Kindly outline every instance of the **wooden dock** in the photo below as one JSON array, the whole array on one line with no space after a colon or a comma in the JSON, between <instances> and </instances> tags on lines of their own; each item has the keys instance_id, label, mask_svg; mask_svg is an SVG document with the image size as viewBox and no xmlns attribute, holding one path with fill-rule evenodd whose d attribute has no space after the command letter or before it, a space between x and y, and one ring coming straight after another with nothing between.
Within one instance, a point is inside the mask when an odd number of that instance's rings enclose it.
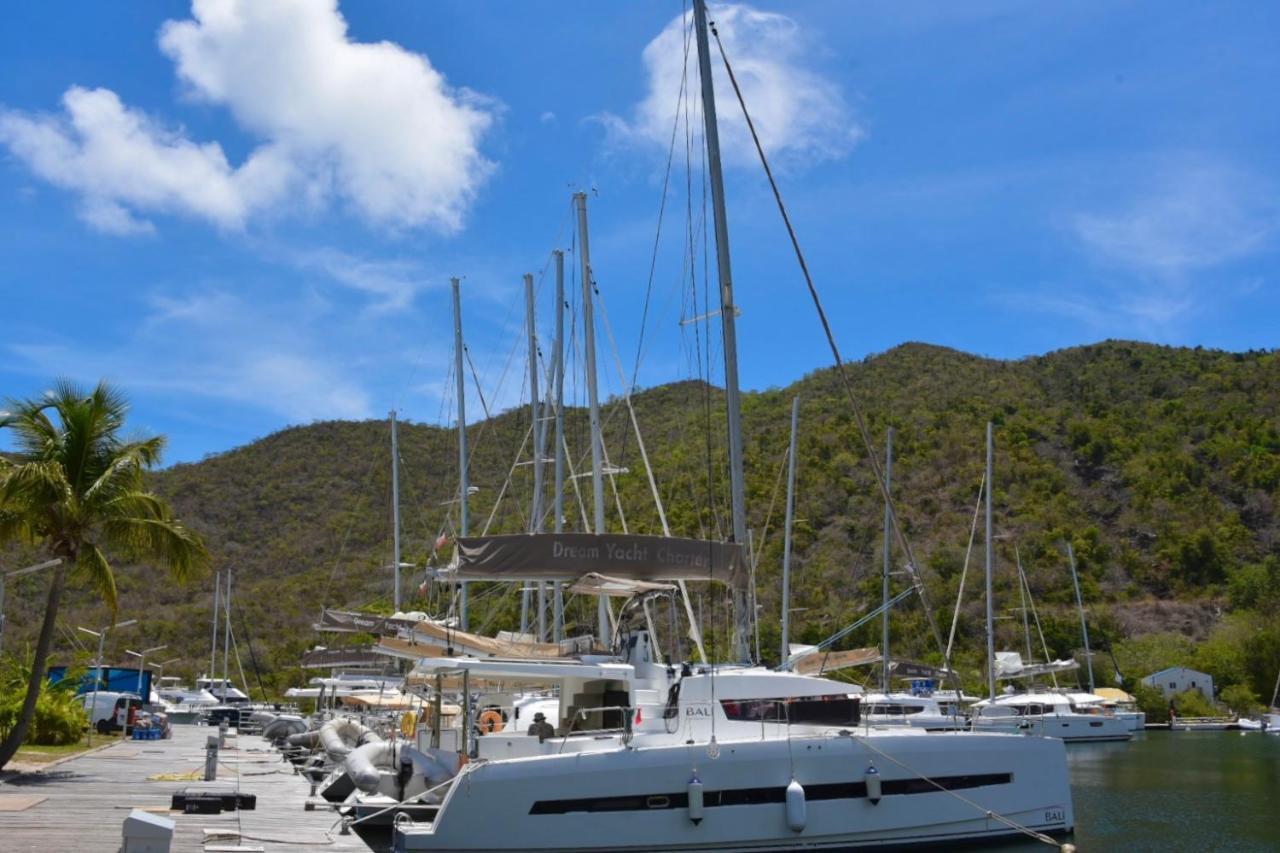
<instances>
[{"instance_id":1,"label":"wooden dock","mask_svg":"<svg viewBox=\"0 0 1280 853\"><path fill-rule=\"evenodd\" d=\"M171 853L277 853L313 850L358 853L388 849L390 834L365 840L355 834L341 835L337 814L329 809L304 810L311 786L261 737L228 735L227 748L219 753L218 782L188 781L203 778L206 738L218 730L201 726L176 726L171 740L127 741L59 763L41 771L5 775L0 784L0 849L9 853L72 851L79 853L115 853L121 848L123 823L134 807L175 820ZM171 796L182 788L232 790L256 796L256 808L211 814L186 814L170 811Z\"/></svg>"}]
</instances>

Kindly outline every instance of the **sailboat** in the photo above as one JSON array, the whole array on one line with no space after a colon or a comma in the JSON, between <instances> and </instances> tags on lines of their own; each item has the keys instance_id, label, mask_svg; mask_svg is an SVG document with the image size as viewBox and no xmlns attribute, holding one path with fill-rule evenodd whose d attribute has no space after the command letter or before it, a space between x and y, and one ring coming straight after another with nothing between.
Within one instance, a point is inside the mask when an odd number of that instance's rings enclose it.
<instances>
[{"instance_id":1,"label":"sailboat","mask_svg":"<svg viewBox=\"0 0 1280 853\"><path fill-rule=\"evenodd\" d=\"M750 602L733 301L705 1L693 4L715 230L724 336L733 540L727 543L602 533L531 534L458 538L455 579L565 582L594 572L642 602L619 615L610 654L583 654L572 660L421 658L409 678L462 680L463 717L473 718L472 684L483 681L549 686L557 700L553 719L521 731L503 730L472 739L464 723L461 748L472 757L452 779L432 790L442 800L430 822L396 821L394 850L768 850L926 844L1070 830L1074 822L1063 744L1059 740L968 733L930 734L914 729L861 727L857 691L838 681L749 665ZM734 604L733 664L664 663L643 606L644 591L694 580L725 582Z\"/></svg>"},{"instance_id":2,"label":"sailboat","mask_svg":"<svg viewBox=\"0 0 1280 853\"><path fill-rule=\"evenodd\" d=\"M988 698L974 704L971 725L974 731L1018 732L1070 742L1117 741L1132 739L1130 722L1101 712L1101 698L1089 694L1087 703L1079 705L1073 695L1056 691L1029 689L996 695L996 679L1032 678L1079 668L1075 661L1048 661L1042 664L1024 663L1017 652L995 652L992 595L993 541L992 522L993 460L994 454L993 425L988 422L986 432L986 521L985 525L986 569L986 617L988 688ZM1087 630L1081 605L1081 617L1087 654ZM1090 681L1092 687L1092 669L1090 664Z\"/></svg>"}]
</instances>

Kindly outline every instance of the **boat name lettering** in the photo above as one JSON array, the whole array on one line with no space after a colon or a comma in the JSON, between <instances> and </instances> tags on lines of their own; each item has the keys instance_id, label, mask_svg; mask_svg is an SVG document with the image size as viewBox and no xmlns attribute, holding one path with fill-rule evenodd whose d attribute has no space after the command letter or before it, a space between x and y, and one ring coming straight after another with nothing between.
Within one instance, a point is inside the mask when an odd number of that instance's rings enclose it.
<instances>
[{"instance_id":1,"label":"boat name lettering","mask_svg":"<svg viewBox=\"0 0 1280 853\"><path fill-rule=\"evenodd\" d=\"M1059 807L1056 808L1046 809L1044 813L1044 821L1047 823L1062 823L1065 819L1065 811Z\"/></svg>"},{"instance_id":2,"label":"boat name lettering","mask_svg":"<svg viewBox=\"0 0 1280 853\"><path fill-rule=\"evenodd\" d=\"M657 559L659 563L666 565L674 565L689 566L697 568L706 568L710 565L706 555L684 552L674 551L665 546L659 546L657 553Z\"/></svg>"},{"instance_id":3,"label":"boat name lettering","mask_svg":"<svg viewBox=\"0 0 1280 853\"><path fill-rule=\"evenodd\" d=\"M577 546L569 545L559 542L553 542L553 556L557 558L564 557L574 559L599 559L600 555L598 546Z\"/></svg>"},{"instance_id":4,"label":"boat name lettering","mask_svg":"<svg viewBox=\"0 0 1280 853\"><path fill-rule=\"evenodd\" d=\"M685 709L686 716L710 717L712 714L710 707L700 706L690 706Z\"/></svg>"},{"instance_id":5,"label":"boat name lettering","mask_svg":"<svg viewBox=\"0 0 1280 853\"><path fill-rule=\"evenodd\" d=\"M627 561L638 562L647 560L648 554L648 549L634 544L629 547L622 547L612 543L605 543L607 558L612 561Z\"/></svg>"}]
</instances>

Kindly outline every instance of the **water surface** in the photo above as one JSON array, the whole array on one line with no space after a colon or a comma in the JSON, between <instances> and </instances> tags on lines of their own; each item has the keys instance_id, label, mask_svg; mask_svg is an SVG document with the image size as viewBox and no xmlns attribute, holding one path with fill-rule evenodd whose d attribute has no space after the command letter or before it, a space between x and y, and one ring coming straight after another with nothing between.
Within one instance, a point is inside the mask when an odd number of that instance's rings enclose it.
<instances>
[{"instance_id":1,"label":"water surface","mask_svg":"<svg viewBox=\"0 0 1280 853\"><path fill-rule=\"evenodd\" d=\"M1236 853L1280 850L1280 736L1235 732L1150 732L1138 734L1132 742L1067 745L1076 823L1073 842L1081 853L1096 851L1230 851ZM1052 849L1038 842L999 847L1005 853Z\"/></svg>"}]
</instances>

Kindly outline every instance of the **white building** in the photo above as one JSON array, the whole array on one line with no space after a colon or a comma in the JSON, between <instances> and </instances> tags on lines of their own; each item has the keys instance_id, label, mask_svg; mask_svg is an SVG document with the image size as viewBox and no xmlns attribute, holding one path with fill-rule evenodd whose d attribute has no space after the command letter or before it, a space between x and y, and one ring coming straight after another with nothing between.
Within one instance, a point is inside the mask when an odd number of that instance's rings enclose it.
<instances>
[{"instance_id":1,"label":"white building","mask_svg":"<svg viewBox=\"0 0 1280 853\"><path fill-rule=\"evenodd\" d=\"M1215 695L1212 677L1208 674L1184 667L1170 667L1143 678L1142 682L1161 691L1165 698L1171 698L1180 693L1193 689L1198 690L1210 701L1214 701Z\"/></svg>"}]
</instances>

